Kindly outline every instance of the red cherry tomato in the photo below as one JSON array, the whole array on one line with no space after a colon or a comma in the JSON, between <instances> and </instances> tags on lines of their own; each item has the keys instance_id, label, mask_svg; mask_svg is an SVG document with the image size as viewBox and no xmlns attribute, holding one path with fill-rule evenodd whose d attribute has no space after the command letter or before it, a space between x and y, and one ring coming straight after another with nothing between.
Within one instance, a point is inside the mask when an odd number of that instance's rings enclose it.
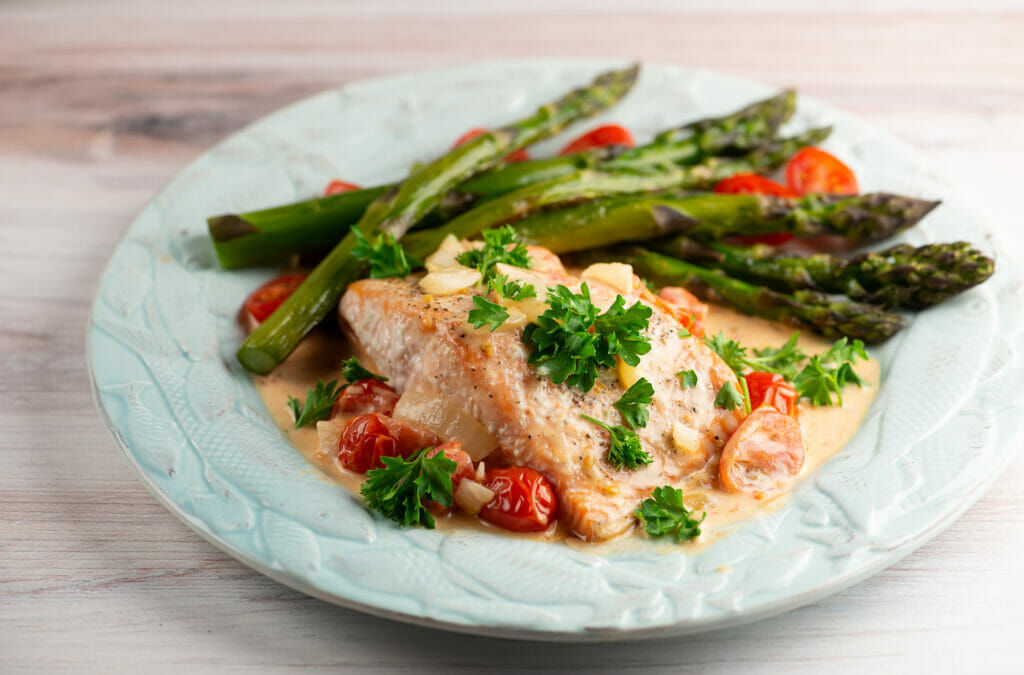
<instances>
[{"instance_id":1,"label":"red cherry tomato","mask_svg":"<svg viewBox=\"0 0 1024 675\"><path fill-rule=\"evenodd\" d=\"M758 174L748 173L741 173L722 180L714 187L714 192L724 194L764 194L785 197L797 197L796 193L788 187Z\"/></svg>"},{"instance_id":2,"label":"red cherry tomato","mask_svg":"<svg viewBox=\"0 0 1024 675\"><path fill-rule=\"evenodd\" d=\"M799 423L793 418L767 406L758 409L744 419L724 447L719 461L719 478L723 487L730 492L746 492L757 498L782 490L792 482L802 466L805 458L805 448Z\"/></svg>"},{"instance_id":3,"label":"red cherry tomato","mask_svg":"<svg viewBox=\"0 0 1024 675\"><path fill-rule=\"evenodd\" d=\"M771 406L780 412L797 419L799 414L797 403L799 397L794 387L779 374L757 371L746 374L745 379L750 397L751 410L755 410L763 405Z\"/></svg>"},{"instance_id":4,"label":"red cherry tomato","mask_svg":"<svg viewBox=\"0 0 1024 675\"><path fill-rule=\"evenodd\" d=\"M501 528L517 532L540 531L546 530L553 518L556 510L556 502L554 492L549 482L535 470L525 467L494 468L486 472L484 485L496 493L494 499L482 508L478 516L488 522Z\"/></svg>"},{"instance_id":5,"label":"red cherry tomato","mask_svg":"<svg viewBox=\"0 0 1024 675\"><path fill-rule=\"evenodd\" d=\"M489 130L485 128L472 128L456 140L452 147L456 148ZM530 156L528 151L524 149L519 149L506 156L503 161L507 163L515 163L530 160Z\"/></svg>"},{"instance_id":6,"label":"red cherry tomato","mask_svg":"<svg viewBox=\"0 0 1024 675\"><path fill-rule=\"evenodd\" d=\"M783 197L795 197L799 196L788 187L777 182L756 174L746 173L732 176L721 181L716 185L714 191L723 194L764 194ZM737 236L736 238L745 244L750 245L761 243L772 245L780 245L792 239L793 235L786 232L781 232L761 235L745 236Z\"/></svg>"},{"instance_id":7,"label":"red cherry tomato","mask_svg":"<svg viewBox=\"0 0 1024 675\"><path fill-rule=\"evenodd\" d=\"M325 191L325 196L329 196L355 190L362 189L359 185L339 180L332 180Z\"/></svg>"},{"instance_id":8,"label":"red cherry tomato","mask_svg":"<svg viewBox=\"0 0 1024 675\"><path fill-rule=\"evenodd\" d=\"M244 302L244 308L257 323L261 323L275 311L305 279L307 275L303 274L291 274L278 277L267 282L251 293Z\"/></svg>"},{"instance_id":9,"label":"red cherry tomato","mask_svg":"<svg viewBox=\"0 0 1024 675\"><path fill-rule=\"evenodd\" d=\"M558 154L563 155L573 154L594 148L612 145L620 145L631 147L635 145L634 139L629 131L620 125L611 124L602 126L592 130L576 138L560 150Z\"/></svg>"},{"instance_id":10,"label":"red cherry tomato","mask_svg":"<svg viewBox=\"0 0 1024 675\"><path fill-rule=\"evenodd\" d=\"M335 404L332 414L345 413L360 415L375 413L380 413L384 415L391 415L398 400L399 396L395 390L385 383L373 378L366 378L350 384L345 388Z\"/></svg>"},{"instance_id":11,"label":"red cherry tomato","mask_svg":"<svg viewBox=\"0 0 1024 675\"><path fill-rule=\"evenodd\" d=\"M817 147L806 147L797 152L788 162L785 171L787 183L798 194L818 193L837 194L857 194L859 187L853 171L835 156Z\"/></svg>"},{"instance_id":12,"label":"red cherry tomato","mask_svg":"<svg viewBox=\"0 0 1024 675\"><path fill-rule=\"evenodd\" d=\"M339 450L338 459L344 468L359 473L365 473L371 469L383 467L382 457L393 456L408 457L424 447L437 446L441 440L433 433L379 413L354 416L343 429L339 441Z\"/></svg>"}]
</instances>

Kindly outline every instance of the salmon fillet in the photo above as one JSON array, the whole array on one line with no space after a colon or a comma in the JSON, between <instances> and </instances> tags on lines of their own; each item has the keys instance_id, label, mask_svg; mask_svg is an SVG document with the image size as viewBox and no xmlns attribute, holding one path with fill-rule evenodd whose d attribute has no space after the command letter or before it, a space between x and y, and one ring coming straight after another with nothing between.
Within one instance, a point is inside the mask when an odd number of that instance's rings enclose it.
<instances>
[{"instance_id":1,"label":"salmon fillet","mask_svg":"<svg viewBox=\"0 0 1024 675\"><path fill-rule=\"evenodd\" d=\"M583 413L612 425L624 423L612 404L625 392L614 369L603 370L589 393L539 376L527 361L529 349L521 340L521 330L474 329L465 319L473 306L471 293L437 297L423 294L416 276L401 279L366 279L350 285L340 302L340 313L349 336L399 392L414 391L444 397L473 415L500 441L501 451L510 464L530 466L551 481L558 499L560 520L576 535L588 541L603 541L631 530L635 523L634 510L657 486L678 485L690 475L716 463L723 446L739 421L736 413L714 407L715 396L726 382L736 382L734 372L698 337L680 337L678 322L660 307L648 303L653 311L647 332L652 347L636 368L636 376L646 378L655 389L648 425L636 431L653 462L634 471L616 469L604 459L610 443L606 431L579 416ZM543 271L523 272L537 284L562 284L579 293L581 280L564 273L553 254L530 251L533 259L546 261ZM605 310L619 293L602 283L587 281L594 304ZM696 441L680 449L673 439L673 427L678 421L688 430L684 436ZM676 373L690 369L696 372L698 385L684 390ZM636 291L626 304L642 300Z\"/></svg>"}]
</instances>

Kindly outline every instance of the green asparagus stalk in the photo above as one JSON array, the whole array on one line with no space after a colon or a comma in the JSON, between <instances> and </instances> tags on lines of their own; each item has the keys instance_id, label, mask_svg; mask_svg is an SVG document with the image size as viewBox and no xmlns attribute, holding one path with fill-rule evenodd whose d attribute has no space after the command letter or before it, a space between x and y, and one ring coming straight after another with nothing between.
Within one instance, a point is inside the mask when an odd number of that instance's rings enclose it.
<instances>
[{"instance_id":1,"label":"green asparagus stalk","mask_svg":"<svg viewBox=\"0 0 1024 675\"><path fill-rule=\"evenodd\" d=\"M422 258L434 251L448 234L461 238L470 238L489 228L512 223L547 209L610 196L643 194L634 200L659 199L649 193L670 189L707 189L722 179L740 172L769 171L784 163L798 149L817 143L830 132L829 128L812 130L791 138L781 139L740 158L709 158L700 164L692 166L669 166L650 171L626 169L608 170L584 170L542 183L533 184L484 203L438 228L411 233L403 242L410 256ZM578 208L586 210L589 218L600 219L604 213L601 206L589 208L585 205ZM686 230L681 224L668 224L660 220L656 226L667 232ZM549 217L556 222L563 211L553 211Z\"/></svg>"},{"instance_id":2,"label":"green asparagus stalk","mask_svg":"<svg viewBox=\"0 0 1024 675\"><path fill-rule=\"evenodd\" d=\"M965 242L929 244L917 247L905 244L846 258L826 253L802 256L780 253L776 248L762 244L746 247L712 242L707 244L679 236L658 249L687 260L719 269L729 275L784 291L807 289L844 294L854 300L889 307L921 309L938 304L984 281L993 274L994 261Z\"/></svg>"},{"instance_id":3,"label":"green asparagus stalk","mask_svg":"<svg viewBox=\"0 0 1024 675\"><path fill-rule=\"evenodd\" d=\"M496 165L509 153L556 133L575 120L595 114L620 100L635 83L639 67L603 73L589 85L571 92L555 102L542 106L530 117L481 135L423 167L370 204L359 221L360 230L368 236L384 233L398 239L417 221L438 204L444 194L473 175ZM357 242L351 232L341 241L277 310L248 336L236 354L240 363L251 371L262 374L268 373L289 355L308 332L330 312L349 283L359 278L364 268L364 263L350 255Z\"/></svg>"},{"instance_id":4,"label":"green asparagus stalk","mask_svg":"<svg viewBox=\"0 0 1024 675\"><path fill-rule=\"evenodd\" d=\"M382 186L347 192L279 207L240 214L229 214L208 218L208 228L218 260L224 269L234 269L277 262L290 254L306 251L330 249L343 237L350 225L356 223L371 203L385 194L392 187Z\"/></svg>"},{"instance_id":5,"label":"green asparagus stalk","mask_svg":"<svg viewBox=\"0 0 1024 675\"><path fill-rule=\"evenodd\" d=\"M711 270L638 247L624 249L598 249L581 254L584 264L602 261L620 261L631 265L636 273L659 286L681 286L710 301L723 302L746 314L789 323L801 328L808 328L833 338L845 336L862 340L867 343L878 343L887 339L904 327L906 321L899 315L873 305L856 302L814 291L799 290L788 294L735 279L718 270Z\"/></svg>"},{"instance_id":6,"label":"green asparagus stalk","mask_svg":"<svg viewBox=\"0 0 1024 675\"><path fill-rule=\"evenodd\" d=\"M627 150L620 146L601 147L572 155L501 165L472 178L444 196L430 220L444 222L467 210L475 203L507 193L533 183L555 179L580 170L605 165L621 168L670 163L692 164L706 156L745 152L772 140L781 124L791 116L795 106L795 92L790 90L726 116L701 120L664 133L666 140ZM208 224L214 249L223 268L232 269L274 262L294 253L329 248L338 242L358 220L369 204L394 186L380 186L259 211L210 217Z\"/></svg>"}]
</instances>

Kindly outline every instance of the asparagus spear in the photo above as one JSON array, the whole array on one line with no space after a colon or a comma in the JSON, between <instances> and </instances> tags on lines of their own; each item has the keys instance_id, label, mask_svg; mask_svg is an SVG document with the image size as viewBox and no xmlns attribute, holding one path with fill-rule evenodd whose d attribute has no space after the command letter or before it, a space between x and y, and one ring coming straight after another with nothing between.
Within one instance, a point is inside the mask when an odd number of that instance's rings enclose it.
<instances>
[{"instance_id":1,"label":"asparagus spear","mask_svg":"<svg viewBox=\"0 0 1024 675\"><path fill-rule=\"evenodd\" d=\"M404 242L407 252L414 257L424 257L434 251L449 233L459 238L472 237L489 228L515 222L546 209L609 196L647 193L632 199L640 201L663 198L649 193L672 188L698 189L711 187L721 179L742 172L770 170L780 165L801 147L815 144L829 134L830 128L812 130L791 138L781 139L738 159L715 157L693 166L667 166L655 171L641 171L629 169L603 170L582 170L556 179L530 185L478 206L438 228L411 233ZM665 231L686 230L683 223L669 225L662 220L660 211L654 229ZM605 214L603 201L595 207L580 206L590 218L601 219ZM563 211L555 211L550 216L536 215L532 217L558 220ZM558 229L556 224L541 226L545 229Z\"/></svg>"},{"instance_id":2,"label":"asparagus spear","mask_svg":"<svg viewBox=\"0 0 1024 675\"><path fill-rule=\"evenodd\" d=\"M890 307L921 309L937 304L986 280L994 271L994 261L965 242L929 244L918 247L904 244L847 258L824 253L801 256L783 254L773 247L764 244L746 247L715 243L702 243L682 237L670 241L662 250L682 258L719 269L730 275L784 291L807 289L844 294L854 300Z\"/></svg>"},{"instance_id":3,"label":"asparagus spear","mask_svg":"<svg viewBox=\"0 0 1024 675\"><path fill-rule=\"evenodd\" d=\"M790 90L726 116L702 120L662 133L665 140L632 149L615 146L602 147L571 155L503 165L476 176L443 197L432 220L443 222L465 211L475 203L507 193L529 184L558 178L580 170L606 164L620 168L669 163L693 163L705 156L749 150L771 140L781 124L791 116L795 105L795 92ZM380 186L254 212L216 216L207 219L211 238L222 268L233 269L272 262L290 254L332 246L343 237L371 203L393 186Z\"/></svg>"},{"instance_id":4,"label":"asparagus spear","mask_svg":"<svg viewBox=\"0 0 1024 675\"><path fill-rule=\"evenodd\" d=\"M867 343L883 342L904 327L905 321L901 316L873 305L856 302L814 291L800 290L787 294L732 278L720 271L714 271L638 247L624 249L598 249L581 254L585 263L604 261L621 261L631 265L636 273L658 285L682 286L708 300L726 303L747 314L790 323L800 328L809 328L829 337L847 337L860 339Z\"/></svg>"},{"instance_id":5,"label":"asparagus spear","mask_svg":"<svg viewBox=\"0 0 1024 675\"><path fill-rule=\"evenodd\" d=\"M509 153L558 132L571 122L596 113L615 103L630 90L638 75L638 66L602 74L589 85L571 92L554 102L542 106L530 117L481 135L423 167L370 204L357 224L366 236L384 233L397 239L436 205L444 194L473 175L497 164ZM364 267L363 262L350 256L357 240L350 232L277 310L248 336L237 352L237 357L244 367L259 374L268 373L290 354L302 339L336 304L345 287L360 276Z\"/></svg>"}]
</instances>

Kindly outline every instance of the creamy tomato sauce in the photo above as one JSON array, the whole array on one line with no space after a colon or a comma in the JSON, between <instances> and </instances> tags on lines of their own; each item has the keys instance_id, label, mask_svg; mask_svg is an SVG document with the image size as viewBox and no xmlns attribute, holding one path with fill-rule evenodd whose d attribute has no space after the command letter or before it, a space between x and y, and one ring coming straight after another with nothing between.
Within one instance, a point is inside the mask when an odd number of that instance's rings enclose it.
<instances>
[{"instance_id":1,"label":"creamy tomato sauce","mask_svg":"<svg viewBox=\"0 0 1024 675\"><path fill-rule=\"evenodd\" d=\"M321 329L308 337L286 361L268 376L253 376L256 386L286 438L328 479L339 483L358 495L363 476L345 470L337 463L336 452L321 452L319 435L315 425L296 430L287 402L289 396L304 400L308 388L321 378L327 381L340 377L341 362L352 355L350 346L340 334ZM813 407L805 401L800 404L800 423L806 447L805 461L796 482L802 480L843 447L856 433L877 391L880 370L878 362L873 359L856 364L857 373L868 383L864 388L848 387L843 390L843 407ZM682 487L685 505L697 513L707 512L701 536L684 546L690 550L707 545L730 531L730 525L772 511L786 501L786 493L758 500L749 494L728 493L716 487L717 463L691 475ZM721 331L747 348L780 347L793 332L791 327L738 313L713 304L705 322L707 335ZM620 552L638 545L640 539L624 537L598 545L581 542L558 526L542 533L517 534L496 528L473 517L457 513L437 521L439 529L473 529L494 531L506 535L539 540L563 540L569 545L604 552ZM831 342L803 331L798 344L807 354L827 350ZM666 545L677 549L679 545L667 537Z\"/></svg>"}]
</instances>

